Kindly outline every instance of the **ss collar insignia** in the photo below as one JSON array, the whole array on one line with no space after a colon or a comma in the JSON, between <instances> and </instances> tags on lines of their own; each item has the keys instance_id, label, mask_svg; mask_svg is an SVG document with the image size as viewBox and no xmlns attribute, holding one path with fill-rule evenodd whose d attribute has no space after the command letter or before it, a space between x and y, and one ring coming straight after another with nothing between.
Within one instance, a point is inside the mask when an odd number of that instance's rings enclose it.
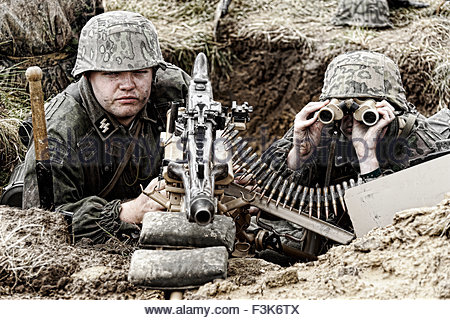
<instances>
[{"instance_id":1,"label":"ss collar insignia","mask_svg":"<svg viewBox=\"0 0 450 320\"><path fill-rule=\"evenodd\" d=\"M114 127L113 125L108 118L104 115L98 119L95 123L96 126L100 133L105 137L106 137L113 131Z\"/></svg>"}]
</instances>

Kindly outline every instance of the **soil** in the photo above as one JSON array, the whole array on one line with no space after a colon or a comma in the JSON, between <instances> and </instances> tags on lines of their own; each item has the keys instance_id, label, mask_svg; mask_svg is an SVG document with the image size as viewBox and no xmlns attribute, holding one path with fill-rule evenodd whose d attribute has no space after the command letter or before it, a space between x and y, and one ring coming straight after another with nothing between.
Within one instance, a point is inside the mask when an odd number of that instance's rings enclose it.
<instances>
[{"instance_id":1,"label":"soil","mask_svg":"<svg viewBox=\"0 0 450 320\"><path fill-rule=\"evenodd\" d=\"M437 207L406 210L397 214L392 225L377 229L345 246L334 247L314 262L298 263L289 267L283 267L255 258L234 258L229 260L227 279L208 283L196 290L184 291L184 299L323 299L348 298L363 299L450 298L450 193ZM0 206L0 299L165 299L166 292L133 286L127 280L131 254L137 248L130 244L119 242L113 239L108 244L96 245L84 240L72 246L64 217L54 213L36 209L20 210Z\"/></svg>"},{"instance_id":2,"label":"soil","mask_svg":"<svg viewBox=\"0 0 450 320\"><path fill-rule=\"evenodd\" d=\"M0 207L0 298L66 299L162 299L164 294L160 291L150 290L132 287L127 280L130 257L134 247L112 239L109 243L101 245L94 245L88 241L81 241L75 245L71 245L67 225L63 217L53 212L48 212L37 209L19 210L7 207Z\"/></svg>"},{"instance_id":3,"label":"soil","mask_svg":"<svg viewBox=\"0 0 450 320\"><path fill-rule=\"evenodd\" d=\"M286 268L282 268L262 261L246 260L231 260L229 266L230 277L223 282L206 284L196 292L185 294L188 298L244 299L383 299L450 298L450 194L437 207L406 210L397 214L393 225L377 229L345 246L334 247L325 254L319 257L318 261L299 264ZM245 275L248 269L251 275Z\"/></svg>"}]
</instances>

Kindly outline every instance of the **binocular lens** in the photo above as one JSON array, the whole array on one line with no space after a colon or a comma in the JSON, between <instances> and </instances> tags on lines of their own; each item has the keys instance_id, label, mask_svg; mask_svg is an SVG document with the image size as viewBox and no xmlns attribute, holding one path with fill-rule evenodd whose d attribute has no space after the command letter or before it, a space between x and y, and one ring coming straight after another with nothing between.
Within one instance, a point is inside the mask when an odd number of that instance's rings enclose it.
<instances>
[{"instance_id":1,"label":"binocular lens","mask_svg":"<svg viewBox=\"0 0 450 320\"><path fill-rule=\"evenodd\" d=\"M366 110L362 116L363 122L364 123L369 126L375 125L378 121L379 117L377 112L372 110Z\"/></svg>"},{"instance_id":2,"label":"binocular lens","mask_svg":"<svg viewBox=\"0 0 450 320\"><path fill-rule=\"evenodd\" d=\"M333 121L334 117L334 113L330 110L328 109L324 109L320 111L319 115L319 119L322 123L327 124Z\"/></svg>"}]
</instances>

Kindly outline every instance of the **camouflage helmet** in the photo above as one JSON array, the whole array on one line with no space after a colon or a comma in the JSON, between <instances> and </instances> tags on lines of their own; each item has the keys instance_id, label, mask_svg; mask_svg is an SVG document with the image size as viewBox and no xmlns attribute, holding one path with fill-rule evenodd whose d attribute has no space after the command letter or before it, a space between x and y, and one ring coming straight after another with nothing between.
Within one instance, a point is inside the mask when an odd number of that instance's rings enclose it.
<instances>
[{"instance_id":1,"label":"camouflage helmet","mask_svg":"<svg viewBox=\"0 0 450 320\"><path fill-rule=\"evenodd\" d=\"M389 58L382 54L368 51L354 51L356 52L345 53L338 56L331 61L326 70L322 92L320 99L323 100L331 98L345 99L346 98L365 98L384 99L390 102L397 109L409 110L398 66Z\"/></svg>"},{"instance_id":2,"label":"camouflage helmet","mask_svg":"<svg viewBox=\"0 0 450 320\"><path fill-rule=\"evenodd\" d=\"M335 25L341 26L345 25L376 28L391 27L393 26L389 20L389 7L386 0L341 0L338 7L336 15L333 18L331 22Z\"/></svg>"},{"instance_id":3,"label":"camouflage helmet","mask_svg":"<svg viewBox=\"0 0 450 320\"><path fill-rule=\"evenodd\" d=\"M72 71L72 75L75 76L87 71L125 71L136 70L164 65L164 61L162 55L155 27L148 19L137 13L122 11L111 11L96 16L90 19L83 28L80 35L77 57L75 65Z\"/></svg>"}]
</instances>

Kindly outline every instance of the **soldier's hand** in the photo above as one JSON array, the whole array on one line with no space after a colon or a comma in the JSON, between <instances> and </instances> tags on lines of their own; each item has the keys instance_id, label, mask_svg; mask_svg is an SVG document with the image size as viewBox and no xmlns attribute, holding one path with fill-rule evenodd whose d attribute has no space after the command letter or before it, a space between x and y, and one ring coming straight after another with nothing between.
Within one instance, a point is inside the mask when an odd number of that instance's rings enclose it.
<instances>
[{"instance_id":1,"label":"soldier's hand","mask_svg":"<svg viewBox=\"0 0 450 320\"><path fill-rule=\"evenodd\" d=\"M146 212L165 211L166 208L148 196L149 195L155 192L159 192L162 196L166 196L165 185L165 181L161 181L156 178L152 180L138 197L130 201L121 204L122 209L120 215L120 219L125 222L134 223L141 223Z\"/></svg>"},{"instance_id":2,"label":"soldier's hand","mask_svg":"<svg viewBox=\"0 0 450 320\"><path fill-rule=\"evenodd\" d=\"M328 100L323 102L311 102L306 105L296 116L294 123L294 128L293 139L294 147L297 147L299 152L301 156L305 156L309 154L312 150L312 148L318 146L320 139L322 130L324 126L323 122L317 121L318 117L318 110L327 105L330 102Z\"/></svg>"},{"instance_id":3,"label":"soldier's hand","mask_svg":"<svg viewBox=\"0 0 450 320\"><path fill-rule=\"evenodd\" d=\"M380 102L377 102L376 106L380 117L378 122L374 125L370 127L353 119L352 142L359 160L362 174L373 171L379 167L378 161L376 158L376 149L378 142L384 135L388 126L395 118L394 107L386 101L384 100Z\"/></svg>"},{"instance_id":4,"label":"soldier's hand","mask_svg":"<svg viewBox=\"0 0 450 320\"><path fill-rule=\"evenodd\" d=\"M322 130L324 126L323 122L318 121L318 111L329 103L329 100L321 102L310 102L296 115L294 123L293 140L293 147L288 156L288 166L294 170L298 169L301 161L309 157L314 149L318 146L320 141Z\"/></svg>"}]
</instances>

